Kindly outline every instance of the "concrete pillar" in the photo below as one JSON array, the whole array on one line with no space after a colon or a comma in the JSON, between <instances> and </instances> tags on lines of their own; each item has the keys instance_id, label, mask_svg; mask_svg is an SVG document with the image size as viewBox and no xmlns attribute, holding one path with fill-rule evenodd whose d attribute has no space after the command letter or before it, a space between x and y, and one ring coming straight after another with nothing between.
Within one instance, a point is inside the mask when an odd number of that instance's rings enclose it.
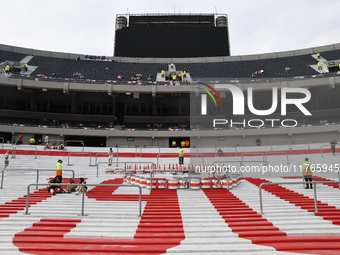
<instances>
[{"instance_id":1,"label":"concrete pillar","mask_svg":"<svg viewBox=\"0 0 340 255\"><path fill-rule=\"evenodd\" d=\"M156 97L151 98L153 99L152 111L152 115L155 116L157 115L157 110L156 101Z\"/></svg>"},{"instance_id":2,"label":"concrete pillar","mask_svg":"<svg viewBox=\"0 0 340 255\"><path fill-rule=\"evenodd\" d=\"M112 114L115 115L116 115L117 109L117 98L118 97L114 96L112 98Z\"/></svg>"},{"instance_id":3,"label":"concrete pillar","mask_svg":"<svg viewBox=\"0 0 340 255\"><path fill-rule=\"evenodd\" d=\"M36 97L33 89L32 91L31 89L30 94L30 111L34 111L35 109L35 101Z\"/></svg>"},{"instance_id":4,"label":"concrete pillar","mask_svg":"<svg viewBox=\"0 0 340 255\"><path fill-rule=\"evenodd\" d=\"M71 99L71 113L74 114L76 113L76 109L77 103L76 94L72 94Z\"/></svg>"}]
</instances>

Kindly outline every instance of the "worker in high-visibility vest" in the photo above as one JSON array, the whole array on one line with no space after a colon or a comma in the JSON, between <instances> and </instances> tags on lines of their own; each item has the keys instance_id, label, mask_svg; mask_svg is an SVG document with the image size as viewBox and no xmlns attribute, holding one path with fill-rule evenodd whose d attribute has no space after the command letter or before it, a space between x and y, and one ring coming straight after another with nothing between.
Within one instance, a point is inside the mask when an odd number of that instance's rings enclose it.
<instances>
[{"instance_id":1,"label":"worker in high-visibility vest","mask_svg":"<svg viewBox=\"0 0 340 255\"><path fill-rule=\"evenodd\" d=\"M183 71L183 77L186 77L186 71Z\"/></svg>"},{"instance_id":2,"label":"worker in high-visibility vest","mask_svg":"<svg viewBox=\"0 0 340 255\"><path fill-rule=\"evenodd\" d=\"M181 147L185 147L186 145L184 140L182 140L181 143Z\"/></svg>"},{"instance_id":3,"label":"worker in high-visibility vest","mask_svg":"<svg viewBox=\"0 0 340 255\"><path fill-rule=\"evenodd\" d=\"M311 164L308 160L308 158L305 158L305 161L302 167L304 178L306 182L306 188L304 189L309 189L309 186L311 190L313 188L312 184L311 182L308 186L308 181L312 182L312 178L313 172L311 170Z\"/></svg>"},{"instance_id":4,"label":"worker in high-visibility vest","mask_svg":"<svg viewBox=\"0 0 340 255\"><path fill-rule=\"evenodd\" d=\"M321 55L318 51L317 56L317 58L320 59L321 57Z\"/></svg>"},{"instance_id":5,"label":"worker in high-visibility vest","mask_svg":"<svg viewBox=\"0 0 340 255\"><path fill-rule=\"evenodd\" d=\"M165 71L163 69L161 72L161 76L164 77L165 73Z\"/></svg>"},{"instance_id":6,"label":"worker in high-visibility vest","mask_svg":"<svg viewBox=\"0 0 340 255\"><path fill-rule=\"evenodd\" d=\"M174 64L172 62L171 64L171 68L174 68Z\"/></svg>"},{"instance_id":7,"label":"worker in high-visibility vest","mask_svg":"<svg viewBox=\"0 0 340 255\"><path fill-rule=\"evenodd\" d=\"M190 146L190 142L191 141L187 140L185 142L186 147L189 147Z\"/></svg>"},{"instance_id":8,"label":"worker in high-visibility vest","mask_svg":"<svg viewBox=\"0 0 340 255\"><path fill-rule=\"evenodd\" d=\"M181 147L179 151L179 164L184 164L184 151L182 147Z\"/></svg>"},{"instance_id":9,"label":"worker in high-visibility vest","mask_svg":"<svg viewBox=\"0 0 340 255\"><path fill-rule=\"evenodd\" d=\"M27 72L28 68L28 64L26 63L24 67L25 67L25 71Z\"/></svg>"},{"instance_id":10,"label":"worker in high-visibility vest","mask_svg":"<svg viewBox=\"0 0 340 255\"><path fill-rule=\"evenodd\" d=\"M35 144L35 140L33 135L32 137L29 141L30 146L31 145L34 145Z\"/></svg>"},{"instance_id":11,"label":"worker in high-visibility vest","mask_svg":"<svg viewBox=\"0 0 340 255\"><path fill-rule=\"evenodd\" d=\"M174 139L172 142L172 147L176 147L176 141Z\"/></svg>"},{"instance_id":12,"label":"worker in high-visibility vest","mask_svg":"<svg viewBox=\"0 0 340 255\"><path fill-rule=\"evenodd\" d=\"M55 176L60 176L61 182L62 180L62 162L64 162L60 159L59 159L57 164L55 168L56 169Z\"/></svg>"},{"instance_id":13,"label":"worker in high-visibility vest","mask_svg":"<svg viewBox=\"0 0 340 255\"><path fill-rule=\"evenodd\" d=\"M318 62L317 66L318 64L318 70L322 70L322 63L320 62Z\"/></svg>"},{"instance_id":14,"label":"worker in high-visibility vest","mask_svg":"<svg viewBox=\"0 0 340 255\"><path fill-rule=\"evenodd\" d=\"M5 70L5 71L7 75L10 71L10 66L8 65L6 65Z\"/></svg>"}]
</instances>

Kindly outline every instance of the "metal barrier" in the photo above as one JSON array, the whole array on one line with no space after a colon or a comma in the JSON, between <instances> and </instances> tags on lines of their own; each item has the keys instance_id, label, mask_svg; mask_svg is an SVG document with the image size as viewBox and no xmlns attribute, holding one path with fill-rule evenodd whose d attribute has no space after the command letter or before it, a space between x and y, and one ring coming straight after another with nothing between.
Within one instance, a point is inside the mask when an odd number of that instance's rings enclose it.
<instances>
[{"instance_id":1,"label":"metal barrier","mask_svg":"<svg viewBox=\"0 0 340 255\"><path fill-rule=\"evenodd\" d=\"M225 146L215 147L215 157L219 156L218 155L218 149L220 149L228 147L234 147L235 151L235 157L239 156L237 154L237 147L239 146L235 145L229 145Z\"/></svg>"},{"instance_id":2,"label":"metal barrier","mask_svg":"<svg viewBox=\"0 0 340 255\"><path fill-rule=\"evenodd\" d=\"M322 172L324 173L328 172L329 169L326 169L326 171L321 168L314 168L316 169L312 169L313 175L314 173L318 173ZM302 173L302 179L304 183L305 185L306 183L304 176L304 173L301 169ZM340 169L338 169L337 173L338 175L338 179L340 183ZM321 165L326 165L327 168L327 164L318 164ZM335 171L331 170L331 174L332 173ZM340 190L340 185L339 188ZM303 186L304 188L304 185Z\"/></svg>"},{"instance_id":3,"label":"metal barrier","mask_svg":"<svg viewBox=\"0 0 340 255\"><path fill-rule=\"evenodd\" d=\"M12 147L12 153L11 158L15 158L16 156L16 149L14 145L8 144L4 144L5 147L8 146Z\"/></svg>"},{"instance_id":4,"label":"metal barrier","mask_svg":"<svg viewBox=\"0 0 340 255\"><path fill-rule=\"evenodd\" d=\"M70 152L68 155L68 162L67 166L74 166L71 164L69 164L70 154L79 155L90 155L90 161L89 166L91 166L91 153L87 153L75 152Z\"/></svg>"},{"instance_id":5,"label":"metal barrier","mask_svg":"<svg viewBox=\"0 0 340 255\"><path fill-rule=\"evenodd\" d=\"M138 217L140 217L142 216L141 211L142 195L142 191L141 187L137 186L128 185L118 184L76 184L78 186L101 186L112 187L110 186L117 187L134 187L139 188L139 213ZM30 191L30 187L35 185L38 186L52 186L56 184L54 184L48 183L50 184L42 183L37 183L33 184L29 184L27 188L27 194L26 205L26 209L24 214L26 215L30 214L28 213L29 203ZM81 212L81 216L86 216L88 215L84 214L84 209L85 193L83 188L82 191L82 197ZM75 186L75 184L66 184L63 183L59 186Z\"/></svg>"},{"instance_id":6,"label":"metal barrier","mask_svg":"<svg viewBox=\"0 0 340 255\"><path fill-rule=\"evenodd\" d=\"M82 146L82 151L84 151L84 141L80 140L66 140L65 142L64 149L66 152L67 142L75 142L82 143L83 147Z\"/></svg>"},{"instance_id":7,"label":"metal barrier","mask_svg":"<svg viewBox=\"0 0 340 255\"><path fill-rule=\"evenodd\" d=\"M13 156L13 150L12 152L12 156L13 158L16 158L16 152L17 148L23 148L21 147L31 148L35 148L36 152L35 150L35 158L33 159L37 159L37 147L29 145L17 145L19 146L15 146L14 149L14 157Z\"/></svg>"},{"instance_id":8,"label":"metal barrier","mask_svg":"<svg viewBox=\"0 0 340 255\"><path fill-rule=\"evenodd\" d=\"M190 172L194 170L161 170L164 172L188 172L189 174L189 179L188 183L189 187L189 190L191 190L191 183L190 185L191 178L191 174ZM154 171L160 171L157 169L153 169L155 170L151 170L150 173L150 193L152 190L152 178Z\"/></svg>"},{"instance_id":9,"label":"metal barrier","mask_svg":"<svg viewBox=\"0 0 340 255\"><path fill-rule=\"evenodd\" d=\"M322 145L321 148L321 157L324 157L323 152L323 148L325 147L329 147L329 145Z\"/></svg>"},{"instance_id":10,"label":"metal barrier","mask_svg":"<svg viewBox=\"0 0 340 255\"><path fill-rule=\"evenodd\" d=\"M115 167L118 167L118 163L123 163L124 165L124 174L126 171L126 164L142 163L150 164L154 164L154 162L117 162L117 166ZM107 164L109 162L97 162L97 178L98 176L99 168L99 164L105 164L103 163Z\"/></svg>"},{"instance_id":11,"label":"metal barrier","mask_svg":"<svg viewBox=\"0 0 340 255\"><path fill-rule=\"evenodd\" d=\"M287 165L289 165L289 157L288 152L283 151L281 152L265 152L265 160L267 160L267 155L270 154L283 154L287 155Z\"/></svg>"},{"instance_id":12,"label":"metal barrier","mask_svg":"<svg viewBox=\"0 0 340 255\"><path fill-rule=\"evenodd\" d=\"M0 140L2 140L2 148L4 148L4 138L2 137L0 137Z\"/></svg>"},{"instance_id":13,"label":"metal barrier","mask_svg":"<svg viewBox=\"0 0 340 255\"><path fill-rule=\"evenodd\" d=\"M291 141L290 142L292 146L292 141L307 140L308 149L310 149L310 145L308 141L308 138L293 138L289 140Z\"/></svg>"},{"instance_id":14,"label":"metal barrier","mask_svg":"<svg viewBox=\"0 0 340 255\"><path fill-rule=\"evenodd\" d=\"M95 156L95 164L90 166L96 166L97 164L97 155L105 155L109 156L109 154L107 153L97 153ZM117 163L117 167L118 165L118 153L116 153ZM115 156L115 153L113 153L113 156Z\"/></svg>"},{"instance_id":15,"label":"metal barrier","mask_svg":"<svg viewBox=\"0 0 340 255\"><path fill-rule=\"evenodd\" d=\"M273 141L287 141L288 149L291 150L292 149L289 143L289 139L275 139L270 141L271 149L272 151L273 149Z\"/></svg>"},{"instance_id":16,"label":"metal barrier","mask_svg":"<svg viewBox=\"0 0 340 255\"><path fill-rule=\"evenodd\" d=\"M147 146L145 147L141 146L140 149L140 156L141 158L143 153L142 150L144 148L158 148L158 154L160 154L160 147L158 146ZM137 155L136 156L137 158Z\"/></svg>"},{"instance_id":17,"label":"metal barrier","mask_svg":"<svg viewBox=\"0 0 340 255\"><path fill-rule=\"evenodd\" d=\"M135 146L136 147L126 146L120 146L116 147L117 149L117 154L119 154L119 148L126 148L130 149L134 148L135 150L135 157L137 157L137 147Z\"/></svg>"},{"instance_id":18,"label":"metal barrier","mask_svg":"<svg viewBox=\"0 0 340 255\"><path fill-rule=\"evenodd\" d=\"M215 148L215 152L216 150L216 149L215 145L211 146L206 146L208 147L202 146L196 146L196 157L198 157L198 155L202 155L203 154L199 154L198 149L200 148L204 148L208 149L211 148Z\"/></svg>"},{"instance_id":19,"label":"metal barrier","mask_svg":"<svg viewBox=\"0 0 340 255\"><path fill-rule=\"evenodd\" d=\"M290 184L304 184L304 182L282 182L278 183L262 183L259 187L260 208L260 210L262 215L264 214L263 211L262 194L262 186L265 185L278 185L285 184L283 185ZM335 183L340 183L340 181L317 181L315 182L309 182L309 184L313 184L314 196L315 213L318 213L317 198L316 187L318 183L323 184L325 184L330 183L328 184Z\"/></svg>"},{"instance_id":20,"label":"metal barrier","mask_svg":"<svg viewBox=\"0 0 340 255\"><path fill-rule=\"evenodd\" d=\"M245 152L241 154L241 160L243 163L243 156L246 155L255 155L259 154L262 155L263 159L264 162L265 160L265 154L262 152Z\"/></svg>"},{"instance_id":21,"label":"metal barrier","mask_svg":"<svg viewBox=\"0 0 340 255\"><path fill-rule=\"evenodd\" d=\"M13 171L30 171L34 172L32 171L37 171L37 184L39 180L39 172L42 171L51 171L55 172L57 170L55 169L3 169L2 172L1 185L0 189L3 189L4 172L4 171L8 170L12 172ZM74 180L75 174L74 170L64 169L66 170L61 170L64 171L71 171L72 173L72 177ZM36 189L38 188L37 186Z\"/></svg>"}]
</instances>

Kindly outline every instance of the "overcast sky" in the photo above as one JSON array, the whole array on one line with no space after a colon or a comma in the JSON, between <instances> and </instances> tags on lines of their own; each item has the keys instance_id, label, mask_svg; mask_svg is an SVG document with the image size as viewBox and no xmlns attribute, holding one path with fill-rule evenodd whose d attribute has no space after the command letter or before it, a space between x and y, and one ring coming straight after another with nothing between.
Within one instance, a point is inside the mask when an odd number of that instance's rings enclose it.
<instances>
[{"instance_id":1,"label":"overcast sky","mask_svg":"<svg viewBox=\"0 0 340 255\"><path fill-rule=\"evenodd\" d=\"M340 0L287 0L283 1L271 0L189 0L176 1L144 0L99 0L95 1L83 0L60 0L56 1L46 0L0 0L0 10L2 23L0 31L0 44L5 44L29 48L62 52L113 56L115 22L116 14L174 13L211 13L228 14L231 55L242 55L264 53L292 50L325 45L336 43L340 43Z\"/></svg>"}]
</instances>

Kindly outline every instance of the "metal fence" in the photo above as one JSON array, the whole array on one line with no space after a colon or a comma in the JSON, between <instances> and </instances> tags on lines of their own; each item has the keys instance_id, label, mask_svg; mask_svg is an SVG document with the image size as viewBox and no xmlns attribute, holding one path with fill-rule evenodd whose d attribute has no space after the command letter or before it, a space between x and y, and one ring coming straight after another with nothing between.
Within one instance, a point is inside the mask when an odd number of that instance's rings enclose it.
<instances>
[{"instance_id":1,"label":"metal fence","mask_svg":"<svg viewBox=\"0 0 340 255\"><path fill-rule=\"evenodd\" d=\"M76 184L78 186L101 186L112 187L110 186L117 187L135 187L139 189L139 215L137 216L141 217L142 216L141 212L142 202L142 188L138 186L127 185L121 184ZM35 185L38 186L52 186L51 184L41 183L36 183L32 184L29 184L27 188L27 192L26 207L25 213L26 215L30 214L28 213L30 194L30 187ZM88 215L84 214L84 206L85 196L86 192L83 191L86 189L82 189L82 195L81 212L80 216L86 216ZM75 186L75 184L66 184L63 183L59 185L62 186Z\"/></svg>"}]
</instances>

